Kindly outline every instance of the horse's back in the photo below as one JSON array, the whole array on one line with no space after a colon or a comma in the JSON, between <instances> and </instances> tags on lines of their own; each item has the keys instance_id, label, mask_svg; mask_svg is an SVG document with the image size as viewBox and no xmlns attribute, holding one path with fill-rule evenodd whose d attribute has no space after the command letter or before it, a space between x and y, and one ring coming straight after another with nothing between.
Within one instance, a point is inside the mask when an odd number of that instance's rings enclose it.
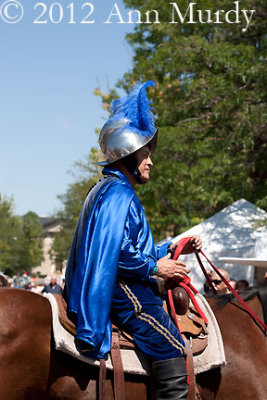
<instances>
[{"instance_id":1,"label":"horse's back","mask_svg":"<svg viewBox=\"0 0 267 400\"><path fill-rule=\"evenodd\" d=\"M51 331L52 321L51 308L48 300L44 297L34 293L19 289L1 288L0 293L0 400L81 400L98 398L98 378L99 372L98 368L75 359L62 352L55 350ZM147 377L127 376L125 384L125 400L145 400L150 397L150 383ZM105 385L105 398L109 400L114 399L113 374L107 370L107 379Z\"/></svg>"},{"instance_id":2,"label":"horse's back","mask_svg":"<svg viewBox=\"0 0 267 400\"><path fill-rule=\"evenodd\" d=\"M5 288L1 288L0 293L0 398L12 400L26 399L34 399L37 387L40 393L45 393L49 375L49 371L51 339L51 310L48 301L43 297L34 293L19 289Z\"/></svg>"},{"instance_id":3,"label":"horse's back","mask_svg":"<svg viewBox=\"0 0 267 400\"><path fill-rule=\"evenodd\" d=\"M208 300L214 312L222 334L226 354L227 366L219 369L218 368L199 375L197 379L201 389L200 391L202 398L206 400L215 398L219 400L230 399L238 400L259 399L265 399L267 395L267 371L266 367L267 351L266 337L264 333L249 314L242 307L239 302L227 302L225 306L220 306L220 299L212 298ZM261 311L261 306L257 296L247 302L254 312Z\"/></svg>"}]
</instances>

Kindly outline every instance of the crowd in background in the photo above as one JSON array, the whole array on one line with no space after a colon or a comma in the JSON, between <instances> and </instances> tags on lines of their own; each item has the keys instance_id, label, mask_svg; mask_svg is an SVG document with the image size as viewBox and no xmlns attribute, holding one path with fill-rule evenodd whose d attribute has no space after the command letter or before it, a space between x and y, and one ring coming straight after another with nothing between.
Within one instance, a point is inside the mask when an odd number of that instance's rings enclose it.
<instances>
[{"instance_id":1,"label":"crowd in background","mask_svg":"<svg viewBox=\"0 0 267 400\"><path fill-rule=\"evenodd\" d=\"M217 269L219 272L224 278L232 287L234 289L238 292L246 289L249 288L249 282L245 279L237 280L231 279L229 273L226 269L222 268ZM208 273L210 279L212 283L215 287L218 293L223 294L231 293L229 289L219 274L218 274L214 271L210 270ZM204 291L205 293L210 292L211 288L207 279L204 284Z\"/></svg>"},{"instance_id":2,"label":"crowd in background","mask_svg":"<svg viewBox=\"0 0 267 400\"><path fill-rule=\"evenodd\" d=\"M9 286L15 288L23 289L31 291L38 294L49 293L60 294L64 287L64 277L60 275L53 274L44 278L40 278L35 276L31 276L25 272L22 276L15 276L11 278L4 275L0 273L0 286Z\"/></svg>"},{"instance_id":3,"label":"crowd in background","mask_svg":"<svg viewBox=\"0 0 267 400\"><path fill-rule=\"evenodd\" d=\"M53 274L44 278L40 278L35 276L31 276L26 273L21 276L15 276L11 279L0 272L0 286L12 286L10 287L25 289L39 294L48 293L53 293L58 294L62 293L64 286L64 277L61 275ZM223 268L219 268L218 270L232 287L238 292L242 291L250 287L249 282L245 279L237 280L231 279L228 271ZM226 294L230 292L230 291L225 284L219 275L214 271L209 271L208 273L211 281L217 290L221 294ZM206 280L203 287L205 293L209 292L211 289L207 280ZM267 279L267 272L264 278Z\"/></svg>"}]
</instances>

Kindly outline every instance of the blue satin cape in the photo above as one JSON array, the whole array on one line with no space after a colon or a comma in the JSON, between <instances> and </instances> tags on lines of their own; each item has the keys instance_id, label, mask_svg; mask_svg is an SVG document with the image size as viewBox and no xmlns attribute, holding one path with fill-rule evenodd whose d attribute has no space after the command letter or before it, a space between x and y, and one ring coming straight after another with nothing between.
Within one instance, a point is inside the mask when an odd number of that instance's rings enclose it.
<instances>
[{"instance_id":1,"label":"blue satin cape","mask_svg":"<svg viewBox=\"0 0 267 400\"><path fill-rule=\"evenodd\" d=\"M76 337L91 344L95 350L89 355L102 359L109 351L111 343L111 327L110 312L113 294L117 276L117 271L126 220L131 201L135 195L132 187L124 175L116 171L116 177L107 179L99 189L97 184L87 197L83 206L76 229L71 248L67 268L64 295L68 305L68 311L75 313L77 317Z\"/></svg>"}]
</instances>

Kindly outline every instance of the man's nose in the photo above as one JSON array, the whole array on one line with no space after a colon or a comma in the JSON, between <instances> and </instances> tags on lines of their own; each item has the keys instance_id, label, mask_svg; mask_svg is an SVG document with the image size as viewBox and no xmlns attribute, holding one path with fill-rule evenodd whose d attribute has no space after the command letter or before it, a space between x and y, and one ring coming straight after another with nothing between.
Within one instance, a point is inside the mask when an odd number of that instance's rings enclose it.
<instances>
[{"instance_id":1,"label":"man's nose","mask_svg":"<svg viewBox=\"0 0 267 400\"><path fill-rule=\"evenodd\" d=\"M148 158L148 165L153 166L153 163L151 158L149 156Z\"/></svg>"}]
</instances>

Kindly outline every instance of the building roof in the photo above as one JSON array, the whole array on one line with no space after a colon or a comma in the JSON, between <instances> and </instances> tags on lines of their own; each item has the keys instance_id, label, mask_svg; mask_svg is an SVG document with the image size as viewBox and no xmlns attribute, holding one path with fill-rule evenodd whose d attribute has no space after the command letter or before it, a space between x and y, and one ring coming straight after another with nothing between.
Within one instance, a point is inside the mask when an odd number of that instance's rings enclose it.
<instances>
[{"instance_id":1,"label":"building roof","mask_svg":"<svg viewBox=\"0 0 267 400\"><path fill-rule=\"evenodd\" d=\"M50 217L39 217L39 221L44 228L48 227L46 226L54 225L59 223L59 219L58 218Z\"/></svg>"},{"instance_id":2,"label":"building roof","mask_svg":"<svg viewBox=\"0 0 267 400\"><path fill-rule=\"evenodd\" d=\"M56 233L60 231L61 227L61 222L59 218L49 217L39 217L39 220L43 228L43 232L41 236L44 237L48 235L52 235L52 236Z\"/></svg>"}]
</instances>

